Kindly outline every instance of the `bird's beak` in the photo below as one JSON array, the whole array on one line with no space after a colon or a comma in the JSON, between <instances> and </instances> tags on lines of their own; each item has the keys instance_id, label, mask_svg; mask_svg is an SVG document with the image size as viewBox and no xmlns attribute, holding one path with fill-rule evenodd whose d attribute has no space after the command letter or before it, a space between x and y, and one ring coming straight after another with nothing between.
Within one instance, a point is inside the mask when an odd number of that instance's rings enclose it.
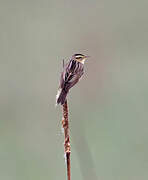
<instances>
[{"instance_id":1,"label":"bird's beak","mask_svg":"<svg viewBox=\"0 0 148 180\"><path fill-rule=\"evenodd\" d=\"M85 56L85 58L89 58L91 56Z\"/></svg>"}]
</instances>

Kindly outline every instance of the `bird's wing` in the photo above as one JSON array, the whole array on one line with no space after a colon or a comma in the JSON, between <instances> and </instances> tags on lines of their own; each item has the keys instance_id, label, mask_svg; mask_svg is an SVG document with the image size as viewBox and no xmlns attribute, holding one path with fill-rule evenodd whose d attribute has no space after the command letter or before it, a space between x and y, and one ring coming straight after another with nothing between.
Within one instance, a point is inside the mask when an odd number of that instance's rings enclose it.
<instances>
[{"instance_id":1,"label":"bird's wing","mask_svg":"<svg viewBox=\"0 0 148 180\"><path fill-rule=\"evenodd\" d=\"M67 91L77 83L83 74L83 67L82 67L78 69L77 68L75 72L74 70L75 70L74 66L73 69L71 66L73 65L69 63L67 63L64 68L63 72L61 74L60 84L60 88L62 88L63 90L63 88Z\"/></svg>"},{"instance_id":2,"label":"bird's wing","mask_svg":"<svg viewBox=\"0 0 148 180\"><path fill-rule=\"evenodd\" d=\"M79 80L83 74L83 72L78 72L75 74L71 74L69 77L68 81L66 85L68 89L72 88Z\"/></svg>"},{"instance_id":3,"label":"bird's wing","mask_svg":"<svg viewBox=\"0 0 148 180\"><path fill-rule=\"evenodd\" d=\"M61 89L63 89L65 82L65 81L63 77L64 71L61 73L60 81L60 85L59 85Z\"/></svg>"}]
</instances>

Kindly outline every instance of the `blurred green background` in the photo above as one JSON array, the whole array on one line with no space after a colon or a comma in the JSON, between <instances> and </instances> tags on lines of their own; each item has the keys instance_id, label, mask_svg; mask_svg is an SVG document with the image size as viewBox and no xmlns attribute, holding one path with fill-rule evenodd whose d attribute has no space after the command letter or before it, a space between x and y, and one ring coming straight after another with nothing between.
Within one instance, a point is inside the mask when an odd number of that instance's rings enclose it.
<instances>
[{"instance_id":1,"label":"blurred green background","mask_svg":"<svg viewBox=\"0 0 148 180\"><path fill-rule=\"evenodd\" d=\"M65 180L66 174L63 143L64 138L61 129L61 106L55 107L55 98L58 86L60 73L62 69L62 59L68 60L71 55L75 53L83 53L92 57L86 62L85 69L85 75L77 86L73 88L68 97L70 112L71 155L72 179L95 180L148 180L148 174L148 66L148 14L147 9L148 5L148 1L144 0L95 0L91 1L87 0L62 0L58 1L44 0L0 0L0 81L1 79L0 97L0 180Z\"/></svg>"}]
</instances>

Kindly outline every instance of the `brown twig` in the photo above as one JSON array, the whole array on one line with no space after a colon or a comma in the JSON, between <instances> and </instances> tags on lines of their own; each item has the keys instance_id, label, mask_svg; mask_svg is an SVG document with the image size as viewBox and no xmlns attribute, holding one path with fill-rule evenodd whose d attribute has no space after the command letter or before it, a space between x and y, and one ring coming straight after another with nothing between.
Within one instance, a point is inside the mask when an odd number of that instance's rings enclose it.
<instances>
[{"instance_id":1,"label":"brown twig","mask_svg":"<svg viewBox=\"0 0 148 180\"><path fill-rule=\"evenodd\" d=\"M67 99L63 105L63 115L62 124L64 131L65 140L64 144L64 148L66 160L67 166L67 179L70 180L71 180L71 175L70 166L71 168L70 163L70 152L71 154L70 147L70 143L69 128L68 113L68 108Z\"/></svg>"}]
</instances>

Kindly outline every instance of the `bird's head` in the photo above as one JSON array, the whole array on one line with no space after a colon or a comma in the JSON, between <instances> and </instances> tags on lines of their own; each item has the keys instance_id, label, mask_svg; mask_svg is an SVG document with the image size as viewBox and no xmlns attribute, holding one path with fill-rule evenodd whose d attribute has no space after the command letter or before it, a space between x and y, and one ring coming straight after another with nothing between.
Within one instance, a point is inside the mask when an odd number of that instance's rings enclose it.
<instances>
[{"instance_id":1,"label":"bird's head","mask_svg":"<svg viewBox=\"0 0 148 180\"><path fill-rule=\"evenodd\" d=\"M84 64L85 60L90 56L86 56L82 54L75 54L72 56L72 60L73 59L83 64Z\"/></svg>"}]
</instances>

